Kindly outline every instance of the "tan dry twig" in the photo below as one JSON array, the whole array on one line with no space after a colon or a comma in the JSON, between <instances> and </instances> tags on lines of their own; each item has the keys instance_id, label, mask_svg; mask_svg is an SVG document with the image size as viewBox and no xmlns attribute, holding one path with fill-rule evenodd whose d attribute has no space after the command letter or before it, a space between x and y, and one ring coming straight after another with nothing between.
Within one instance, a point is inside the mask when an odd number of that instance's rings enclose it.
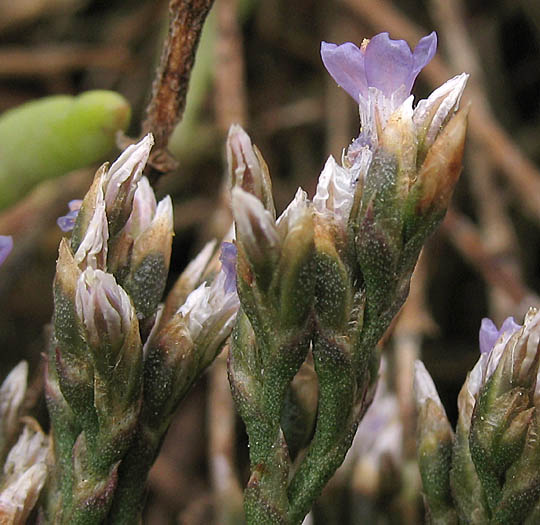
<instances>
[{"instance_id":1,"label":"tan dry twig","mask_svg":"<svg viewBox=\"0 0 540 525\"><path fill-rule=\"evenodd\" d=\"M147 117L143 123L142 128L143 134L150 132L154 133L155 145L149 161L147 174L154 182L162 175L170 171L176 167L176 162L168 152L167 148L170 136L177 124L181 119L185 108L188 85L195 58L195 54L205 20L214 0L171 0L169 4L170 19L168 36L164 44L160 64L153 86L152 97L147 109Z\"/></svg>"}]
</instances>

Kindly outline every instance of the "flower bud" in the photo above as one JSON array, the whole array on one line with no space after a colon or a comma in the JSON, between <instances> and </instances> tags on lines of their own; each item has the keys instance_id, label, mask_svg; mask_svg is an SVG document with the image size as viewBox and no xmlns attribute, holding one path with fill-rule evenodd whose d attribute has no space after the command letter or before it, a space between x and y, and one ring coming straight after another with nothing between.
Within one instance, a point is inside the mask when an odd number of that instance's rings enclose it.
<instances>
[{"instance_id":1,"label":"flower bud","mask_svg":"<svg viewBox=\"0 0 540 525\"><path fill-rule=\"evenodd\" d=\"M77 285L75 302L78 315L85 329L87 340L91 347L97 349L108 343L114 350L120 346L125 336L129 333L132 324L137 321L128 295L116 282L113 276L102 271L88 268L80 275Z\"/></svg>"},{"instance_id":2,"label":"flower bud","mask_svg":"<svg viewBox=\"0 0 540 525\"><path fill-rule=\"evenodd\" d=\"M227 157L231 186L240 188L258 198L275 220L275 210L273 201L271 181L266 163L257 147L252 144L250 139L246 132L238 124L234 124L230 127L227 142Z\"/></svg>"},{"instance_id":3,"label":"flower bud","mask_svg":"<svg viewBox=\"0 0 540 525\"><path fill-rule=\"evenodd\" d=\"M105 211L105 204L102 191L99 188L96 193L96 198L92 216L84 235L74 255L74 260L83 270L87 267L98 269L106 270L107 266L107 255L109 234L107 218Z\"/></svg>"},{"instance_id":4,"label":"flower bud","mask_svg":"<svg viewBox=\"0 0 540 525\"><path fill-rule=\"evenodd\" d=\"M302 365L292 381L287 392L281 418L281 424L285 437L290 456L293 461L302 448L308 445L316 423L318 400L318 383L317 376L314 369L313 360L309 358Z\"/></svg>"},{"instance_id":5,"label":"flower bud","mask_svg":"<svg viewBox=\"0 0 540 525\"><path fill-rule=\"evenodd\" d=\"M236 233L239 256L238 277L250 285L253 281L264 290L269 286L277 260L279 256L280 238L276 228L275 222L270 212L264 208L260 200L236 186L232 191L232 205L236 228Z\"/></svg>"},{"instance_id":6,"label":"flower bud","mask_svg":"<svg viewBox=\"0 0 540 525\"><path fill-rule=\"evenodd\" d=\"M28 365L26 361L21 361L8 375L0 387L0 462L5 456L8 447L14 439L19 429L19 421L21 405L25 396L27 384L28 369Z\"/></svg>"},{"instance_id":7,"label":"flower bud","mask_svg":"<svg viewBox=\"0 0 540 525\"><path fill-rule=\"evenodd\" d=\"M468 74L463 73L454 77L432 92L430 96L426 99L419 101L415 109L413 118L418 134L419 148L425 152L430 148L445 125L453 116L458 107L469 76Z\"/></svg>"},{"instance_id":8,"label":"flower bud","mask_svg":"<svg viewBox=\"0 0 540 525\"><path fill-rule=\"evenodd\" d=\"M145 351L145 403L142 416L146 425L157 426L164 431L168 426L172 415L178 403L193 383L213 360L231 332L239 306L238 295L234 292L227 292L225 288L226 274L221 270L209 286L206 281L189 294L186 301L172 317L165 321L158 333L154 335L149 346Z\"/></svg>"},{"instance_id":9,"label":"flower bud","mask_svg":"<svg viewBox=\"0 0 540 525\"><path fill-rule=\"evenodd\" d=\"M416 212L419 215L425 215L431 212L440 212L446 210L451 196L461 171L467 125L468 109L462 109L453 117L439 134L428 152L419 172L414 187L416 191L414 195Z\"/></svg>"},{"instance_id":10,"label":"flower bud","mask_svg":"<svg viewBox=\"0 0 540 525\"><path fill-rule=\"evenodd\" d=\"M121 284L131 296L140 319L151 317L155 312L164 290L169 267L173 233L173 214L171 198L167 196L157 206L154 193L146 177L142 177L137 186L130 215L123 229L112 243L109 258L109 271L117 276Z\"/></svg>"},{"instance_id":11,"label":"flower bud","mask_svg":"<svg viewBox=\"0 0 540 525\"><path fill-rule=\"evenodd\" d=\"M280 320L284 327L303 326L311 311L315 289L315 262L314 258L315 252L314 217L313 206L305 200L303 191L299 189L292 203L286 210L278 222L279 231L283 238L280 257L275 282L279 287L279 302L277 306Z\"/></svg>"},{"instance_id":12,"label":"flower bud","mask_svg":"<svg viewBox=\"0 0 540 525\"><path fill-rule=\"evenodd\" d=\"M238 296L234 291L228 290L226 285L227 279L226 273L222 269L210 285L204 283L188 295L186 302L180 308L178 312L187 324L187 329L192 340L197 347L205 349L205 354L214 354L231 331L239 305Z\"/></svg>"},{"instance_id":13,"label":"flower bud","mask_svg":"<svg viewBox=\"0 0 540 525\"><path fill-rule=\"evenodd\" d=\"M101 441L115 447L102 452L102 460L108 468L121 458L128 444L128 440L134 430L140 407L142 379L142 347L136 313L128 295L116 282L113 276L104 272L87 268L81 275L77 284L76 303L77 311L90 352L93 371L93 404L100 424L90 430L93 434L99 430ZM89 445L95 446L92 440Z\"/></svg>"},{"instance_id":14,"label":"flower bud","mask_svg":"<svg viewBox=\"0 0 540 525\"><path fill-rule=\"evenodd\" d=\"M154 143L153 135L148 134L140 141L127 147L114 163L109 168L104 178L103 184L104 198L112 236L116 234L124 225L128 218L131 211L133 197L149 157L150 151Z\"/></svg>"},{"instance_id":15,"label":"flower bud","mask_svg":"<svg viewBox=\"0 0 540 525\"><path fill-rule=\"evenodd\" d=\"M319 177L315 196L313 198L313 204L316 211L320 214L329 214L334 217L336 221L344 227L347 223L353 202L354 194L354 180L352 180L350 171L338 165L333 156L330 156L326 162L324 167Z\"/></svg>"},{"instance_id":16,"label":"flower bud","mask_svg":"<svg viewBox=\"0 0 540 525\"><path fill-rule=\"evenodd\" d=\"M416 360L414 386L416 401L419 412L418 418L417 455L423 485L425 501L427 505L431 520L435 523L450 523L457 522L451 492L449 479L453 441L453 432L431 377L421 362Z\"/></svg>"},{"instance_id":17,"label":"flower bud","mask_svg":"<svg viewBox=\"0 0 540 525\"><path fill-rule=\"evenodd\" d=\"M199 253L186 267L167 296L161 321L164 322L170 319L186 300L188 295L201 283L202 277L206 270L214 253L216 245L216 241L209 241Z\"/></svg>"},{"instance_id":18,"label":"flower bud","mask_svg":"<svg viewBox=\"0 0 540 525\"><path fill-rule=\"evenodd\" d=\"M47 478L48 464L51 460L50 455L49 439L41 430L36 421L29 420L17 442L11 450L4 465L2 487L0 493L0 523L19 525L26 523L29 516L37 502L42 488Z\"/></svg>"},{"instance_id":19,"label":"flower bud","mask_svg":"<svg viewBox=\"0 0 540 525\"><path fill-rule=\"evenodd\" d=\"M398 176L397 192L401 194L402 199L406 197L415 178L416 172L417 143L416 130L413 121L413 97L409 96L389 118L387 123L380 135L379 142L379 147L383 148L394 157L397 161L399 171Z\"/></svg>"}]
</instances>

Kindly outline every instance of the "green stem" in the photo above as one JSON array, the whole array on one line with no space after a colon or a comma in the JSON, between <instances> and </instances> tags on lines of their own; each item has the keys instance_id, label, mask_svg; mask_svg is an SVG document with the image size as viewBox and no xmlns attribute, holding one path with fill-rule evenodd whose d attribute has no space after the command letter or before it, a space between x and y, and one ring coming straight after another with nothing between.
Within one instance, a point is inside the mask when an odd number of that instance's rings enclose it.
<instances>
[{"instance_id":1,"label":"green stem","mask_svg":"<svg viewBox=\"0 0 540 525\"><path fill-rule=\"evenodd\" d=\"M356 386L350 357L345 347L328 334L319 335L313 344L313 351L315 366L319 380L319 406L317 424L315 434L307 454L293 478L288 491L290 503L287 523L291 525L300 524L327 482L342 462L350 446L357 427L353 410Z\"/></svg>"}]
</instances>

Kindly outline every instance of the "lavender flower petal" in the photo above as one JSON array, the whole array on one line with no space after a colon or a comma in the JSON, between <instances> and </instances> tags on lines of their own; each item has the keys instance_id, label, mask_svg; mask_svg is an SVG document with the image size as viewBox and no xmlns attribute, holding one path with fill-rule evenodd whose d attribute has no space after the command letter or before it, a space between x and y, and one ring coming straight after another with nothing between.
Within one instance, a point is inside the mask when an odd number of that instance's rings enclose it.
<instances>
[{"instance_id":1,"label":"lavender flower petal","mask_svg":"<svg viewBox=\"0 0 540 525\"><path fill-rule=\"evenodd\" d=\"M499 336L500 334L509 332L512 334L516 332L518 330L522 328L522 326L516 323L513 317L509 317L504 320L504 321L499 331Z\"/></svg>"},{"instance_id":2,"label":"lavender flower petal","mask_svg":"<svg viewBox=\"0 0 540 525\"><path fill-rule=\"evenodd\" d=\"M13 237L9 236L0 235L0 266L5 261L11 251L13 247Z\"/></svg>"},{"instance_id":3,"label":"lavender flower petal","mask_svg":"<svg viewBox=\"0 0 540 525\"><path fill-rule=\"evenodd\" d=\"M381 91L388 98L403 85L406 89L408 95L412 87L412 83L409 84L412 71L414 67L413 57L410 49L407 43L403 40L393 40L389 38L389 34L385 32L377 35L372 38L366 48L365 55L365 73L369 87L374 87Z\"/></svg>"},{"instance_id":4,"label":"lavender flower petal","mask_svg":"<svg viewBox=\"0 0 540 525\"><path fill-rule=\"evenodd\" d=\"M421 39L412 53L405 40L391 40L387 31L373 37L365 48L361 49L351 42L340 45L322 42L321 47L321 55L324 65L336 82L360 104L361 99L368 99L368 88L373 87L379 90L385 97L389 98L403 86L402 100L405 100L409 95L415 80L419 73L431 60L436 52L437 44L437 37L435 32Z\"/></svg>"},{"instance_id":5,"label":"lavender flower petal","mask_svg":"<svg viewBox=\"0 0 540 525\"><path fill-rule=\"evenodd\" d=\"M502 324L500 329L497 329L496 325L488 318L483 318L481 322L481 326L479 334L480 354L489 354L497 341L501 335L506 334L508 340L515 332L522 327L514 321L513 317L508 317Z\"/></svg>"},{"instance_id":6,"label":"lavender flower petal","mask_svg":"<svg viewBox=\"0 0 540 525\"><path fill-rule=\"evenodd\" d=\"M80 208L82 204L82 200L78 199L74 199L69 202L68 205L70 211L64 216L59 217L57 220L57 224L63 232L67 232L73 230Z\"/></svg>"},{"instance_id":7,"label":"lavender flower petal","mask_svg":"<svg viewBox=\"0 0 540 525\"><path fill-rule=\"evenodd\" d=\"M321 58L327 70L337 83L341 87L359 104L361 97L367 97L367 88L368 86L364 66L364 53L355 44L348 42L341 45L337 45L332 43L321 42Z\"/></svg>"},{"instance_id":8,"label":"lavender flower petal","mask_svg":"<svg viewBox=\"0 0 540 525\"><path fill-rule=\"evenodd\" d=\"M221 253L219 259L222 264L222 270L225 274L225 280L224 287L225 293L236 292L236 271L237 249L233 243L227 242L223 242L221 246Z\"/></svg>"},{"instance_id":9,"label":"lavender flower petal","mask_svg":"<svg viewBox=\"0 0 540 525\"><path fill-rule=\"evenodd\" d=\"M487 318L483 318L481 322L481 326L479 335L480 354L485 354L489 353L493 347L498 337L498 330L496 326L491 319Z\"/></svg>"},{"instance_id":10,"label":"lavender flower petal","mask_svg":"<svg viewBox=\"0 0 540 525\"><path fill-rule=\"evenodd\" d=\"M436 53L437 45L437 36L435 32L430 33L432 34L426 36L419 40L419 41L413 52L413 63L412 78L410 78L410 82L411 88L420 71L430 62Z\"/></svg>"}]
</instances>

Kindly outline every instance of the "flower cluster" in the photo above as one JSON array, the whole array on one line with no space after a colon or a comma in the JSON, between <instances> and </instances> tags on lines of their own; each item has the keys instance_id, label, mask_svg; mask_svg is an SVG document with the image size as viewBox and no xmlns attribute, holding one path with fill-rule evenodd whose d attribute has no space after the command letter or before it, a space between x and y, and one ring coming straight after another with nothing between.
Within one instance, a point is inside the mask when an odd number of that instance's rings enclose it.
<instances>
[{"instance_id":1,"label":"flower cluster","mask_svg":"<svg viewBox=\"0 0 540 525\"><path fill-rule=\"evenodd\" d=\"M316 194L313 200L318 211L331 210L340 222L347 222L357 184L364 185L377 150L381 148L394 157L399 166L401 191L403 198L412 191L414 185L423 186L424 198L431 200L443 193L444 185L452 188L456 178L447 176L449 180L439 180L437 189L431 188L437 182L424 180L433 170L433 161L426 163L426 155L456 111L468 77L465 73L456 76L437 89L426 99L419 102L414 109L411 91L413 84L421 69L429 63L435 54L437 43L436 33L432 33L421 39L412 53L406 41L390 39L388 33L381 33L363 42L360 48L350 42L339 45L323 42L321 46L321 54L324 65L335 80L359 105L361 132L344 153L341 166L330 156L320 177ZM459 145L460 136L448 137L433 150L445 155L447 162ZM445 194L443 206L448 202ZM457 134L463 135L461 128Z\"/></svg>"},{"instance_id":2,"label":"flower cluster","mask_svg":"<svg viewBox=\"0 0 540 525\"><path fill-rule=\"evenodd\" d=\"M415 78L436 52L436 37L434 33L422 39L413 53L404 41L392 41L385 32L358 48L353 44L321 44L322 59L329 72L359 104L361 132L345 152L340 166L331 156L322 170L313 200L300 187L286 210L276 219L269 174L261 154L238 125L231 128L228 140L228 155L238 252L237 285L241 308L231 346L229 374L233 396L250 438L251 477L244 495L248 523L263 523L270 506L281 523L300 523L317 495L346 455L359 422L374 397L380 360L375 347L407 296L411 275L424 242L441 220L460 172L466 127L466 113L456 111L468 76L463 74L447 82L414 108L411 90ZM317 408L298 397L295 403L288 402L297 373L312 359L318 387ZM289 424L296 414L306 414L302 425Z\"/></svg>"},{"instance_id":3,"label":"flower cluster","mask_svg":"<svg viewBox=\"0 0 540 525\"><path fill-rule=\"evenodd\" d=\"M154 140L150 134L139 142L128 147L110 167L106 163L98 170L91 187L82 202L70 202L70 213L57 221L64 231L73 231L70 240L62 239L56 271L54 331L50 349L46 388L58 456L50 491L58 494L48 499L47 516L66 522L82 522L90 515L114 521L120 516L127 522L136 521L148 471L152 465L176 407L196 379L213 360L231 331L238 307L238 298L234 291L235 248L227 243L222 253L223 271L219 271L215 243L211 243L189 266L173 288L164 305L160 305L168 274L173 236L173 212L171 199L167 196L158 203L148 180L143 173ZM61 433L70 428L69 436Z\"/></svg>"},{"instance_id":4,"label":"flower cluster","mask_svg":"<svg viewBox=\"0 0 540 525\"><path fill-rule=\"evenodd\" d=\"M483 319L480 331L480 358L467 377L458 398L459 418L454 435L432 380L424 366L417 362L415 385L419 410L418 457L428 509L432 519L469 523L536 523L539 517L539 482L540 446L538 442L540 397L539 367L540 363L540 313L532 308L526 316L522 327L511 318L507 318L499 330L490 319Z\"/></svg>"}]
</instances>

